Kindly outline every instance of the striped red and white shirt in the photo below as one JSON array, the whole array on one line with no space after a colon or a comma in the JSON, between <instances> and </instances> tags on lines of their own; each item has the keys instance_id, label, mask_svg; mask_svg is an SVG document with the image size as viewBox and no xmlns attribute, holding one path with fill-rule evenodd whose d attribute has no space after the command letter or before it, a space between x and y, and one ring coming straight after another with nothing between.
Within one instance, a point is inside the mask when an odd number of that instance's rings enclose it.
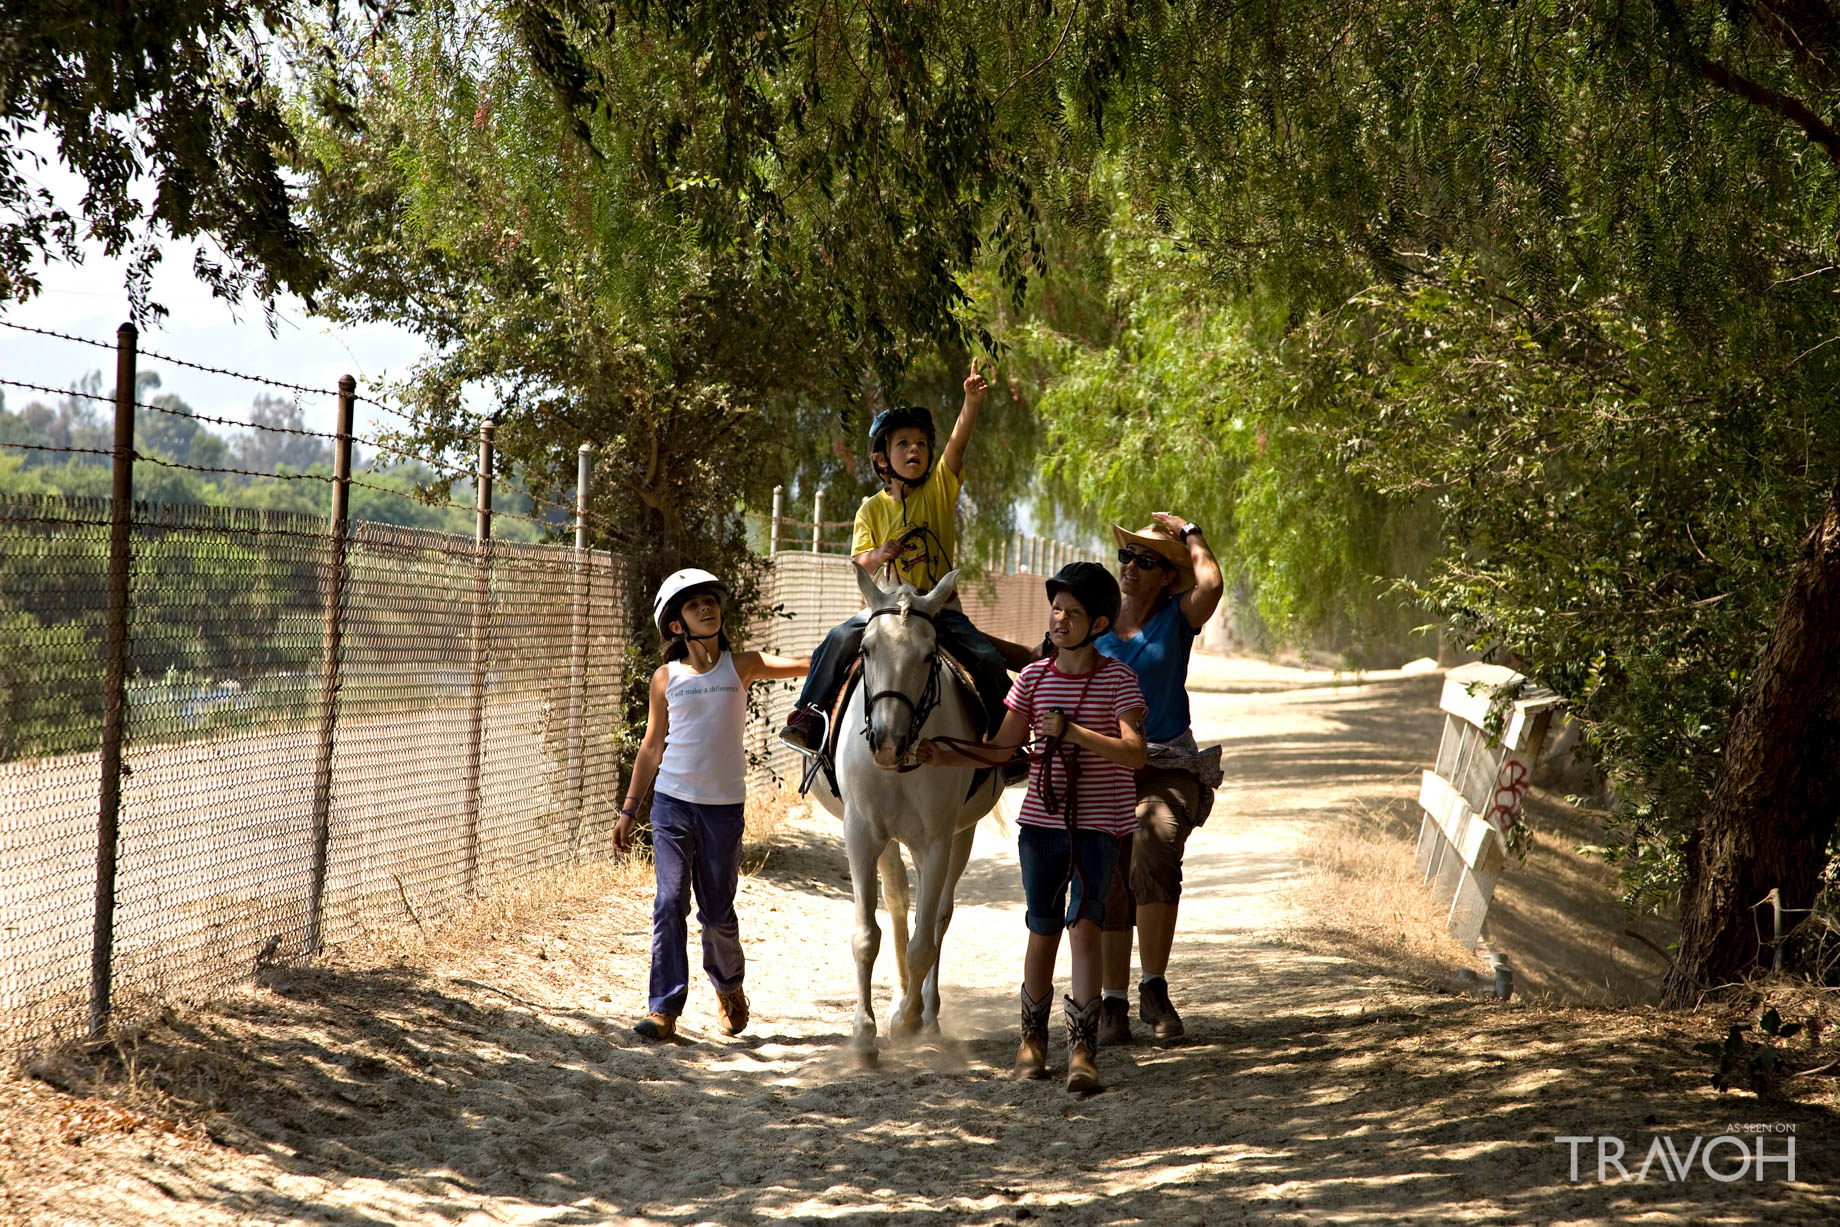
<instances>
[{"instance_id":1,"label":"striped red and white shirt","mask_svg":"<svg viewBox=\"0 0 1840 1227\"><path fill-rule=\"evenodd\" d=\"M1104 736L1117 737L1121 734L1120 718L1133 710L1141 712L1147 707L1134 672L1119 661L1096 654L1096 669L1084 674L1063 674L1051 659L1028 664L1009 691L1006 705L1029 720L1032 738L1038 744L1042 738L1042 716L1057 707L1070 723ZM1075 795L1076 827L1124 835L1137 829L1134 773L1084 747L1077 748L1079 775ZM1067 781L1059 755L1035 762L1018 822L1028 825L1064 828L1064 816L1050 812L1043 800L1044 776L1058 795L1065 796Z\"/></svg>"}]
</instances>

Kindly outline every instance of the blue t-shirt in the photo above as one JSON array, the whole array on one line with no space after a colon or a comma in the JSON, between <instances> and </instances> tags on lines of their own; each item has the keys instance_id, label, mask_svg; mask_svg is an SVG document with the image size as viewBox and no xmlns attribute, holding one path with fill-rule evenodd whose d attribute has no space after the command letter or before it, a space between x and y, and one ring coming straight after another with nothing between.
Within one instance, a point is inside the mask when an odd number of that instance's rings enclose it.
<instances>
[{"instance_id":1,"label":"blue t-shirt","mask_svg":"<svg viewBox=\"0 0 1840 1227\"><path fill-rule=\"evenodd\" d=\"M1096 639L1093 646L1099 653L1123 662L1136 673L1147 705L1145 732L1146 740L1166 743L1189 729L1191 721L1186 685L1191 646L1199 631L1189 625L1177 599L1165 599L1136 635L1126 640L1108 631Z\"/></svg>"}]
</instances>

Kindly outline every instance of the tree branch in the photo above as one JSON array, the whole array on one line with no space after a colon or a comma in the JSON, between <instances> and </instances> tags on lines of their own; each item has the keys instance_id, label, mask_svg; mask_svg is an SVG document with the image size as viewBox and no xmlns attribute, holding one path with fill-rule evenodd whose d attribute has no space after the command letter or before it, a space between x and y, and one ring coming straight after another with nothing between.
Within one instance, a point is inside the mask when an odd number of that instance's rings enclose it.
<instances>
[{"instance_id":1,"label":"tree branch","mask_svg":"<svg viewBox=\"0 0 1840 1227\"><path fill-rule=\"evenodd\" d=\"M1013 80L998 93L993 101L1000 102L1018 86L1047 65L1058 55L1067 38L1074 20L1081 6L1076 0L1070 7L1067 20L1054 46L1046 56Z\"/></svg>"},{"instance_id":2,"label":"tree branch","mask_svg":"<svg viewBox=\"0 0 1840 1227\"><path fill-rule=\"evenodd\" d=\"M1779 115L1798 125L1809 139L1820 146L1836 164L1840 164L1840 134L1800 99L1780 92L1737 72L1709 56L1692 41L1687 23L1673 0L1657 0L1656 12L1695 70L1711 84L1753 105Z\"/></svg>"},{"instance_id":3,"label":"tree branch","mask_svg":"<svg viewBox=\"0 0 1840 1227\"><path fill-rule=\"evenodd\" d=\"M1700 73L1714 85L1754 105L1781 115L1800 126L1809 139L1822 147L1836 164L1840 164L1840 134L1798 98L1783 94L1733 71L1717 61L1699 56Z\"/></svg>"}]
</instances>

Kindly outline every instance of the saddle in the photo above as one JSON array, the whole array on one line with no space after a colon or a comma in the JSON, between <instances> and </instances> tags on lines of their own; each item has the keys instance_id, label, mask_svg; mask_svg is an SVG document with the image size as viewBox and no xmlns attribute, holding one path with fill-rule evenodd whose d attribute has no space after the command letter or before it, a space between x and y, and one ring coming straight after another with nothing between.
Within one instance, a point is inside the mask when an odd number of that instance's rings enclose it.
<instances>
[{"instance_id":1,"label":"saddle","mask_svg":"<svg viewBox=\"0 0 1840 1227\"><path fill-rule=\"evenodd\" d=\"M825 741L817 754L812 755L804 770L798 790L801 796L808 793L817 774L821 771L831 791L841 796L835 770L836 752L841 734L843 716L853 693L861 683L862 657L859 652L853 660L827 714ZM938 652L942 667L951 673L974 697L972 715L974 736L981 741L996 731L989 728L987 715L975 681L968 668L947 650ZM986 781L994 769L980 767L975 771L967 799Z\"/></svg>"}]
</instances>

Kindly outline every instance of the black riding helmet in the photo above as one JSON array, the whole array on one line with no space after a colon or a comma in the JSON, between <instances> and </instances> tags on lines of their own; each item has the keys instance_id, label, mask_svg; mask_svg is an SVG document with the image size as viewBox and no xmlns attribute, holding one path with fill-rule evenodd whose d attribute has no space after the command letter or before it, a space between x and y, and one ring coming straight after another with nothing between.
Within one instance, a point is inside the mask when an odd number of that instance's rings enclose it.
<instances>
[{"instance_id":1,"label":"black riding helmet","mask_svg":"<svg viewBox=\"0 0 1840 1227\"><path fill-rule=\"evenodd\" d=\"M910 484L917 486L924 483L929 476L937 460L936 428L930 410L920 406L904 406L881 410L874 418L869 432L871 454L880 453L886 455L889 439L898 429L913 428L924 431L928 445L928 463L922 474ZM878 478L886 482L895 476L890 469L872 461Z\"/></svg>"},{"instance_id":2,"label":"black riding helmet","mask_svg":"<svg viewBox=\"0 0 1840 1227\"><path fill-rule=\"evenodd\" d=\"M1120 590L1116 579L1102 565L1087 561L1076 561L1067 564L1045 582L1047 597L1051 603L1058 593L1064 590L1075 596L1094 625L1100 617L1107 619L1107 629L1116 620L1121 604ZM1096 632L1090 627L1086 639L1077 646L1082 647L1096 638Z\"/></svg>"}]
</instances>

